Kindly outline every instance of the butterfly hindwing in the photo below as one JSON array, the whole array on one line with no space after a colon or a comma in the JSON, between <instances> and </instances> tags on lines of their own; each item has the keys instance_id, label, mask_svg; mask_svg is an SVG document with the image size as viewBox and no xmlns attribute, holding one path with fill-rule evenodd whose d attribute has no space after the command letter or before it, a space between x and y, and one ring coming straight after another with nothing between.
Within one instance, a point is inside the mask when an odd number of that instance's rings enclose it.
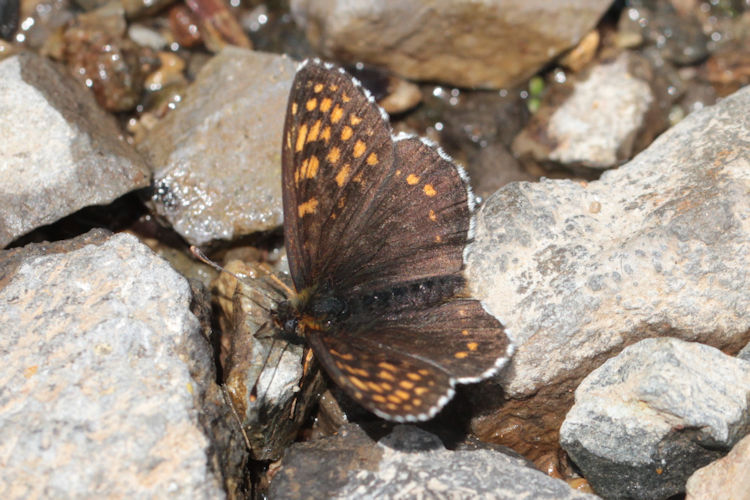
<instances>
[{"instance_id":1,"label":"butterfly hindwing","mask_svg":"<svg viewBox=\"0 0 750 500\"><path fill-rule=\"evenodd\" d=\"M415 421L430 419L450 400L454 393L454 380L445 372L430 362L408 355L384 345L378 346L361 342L359 335L335 330L309 336L310 343L317 357L332 379L355 401L380 417L398 421Z\"/></svg>"}]
</instances>

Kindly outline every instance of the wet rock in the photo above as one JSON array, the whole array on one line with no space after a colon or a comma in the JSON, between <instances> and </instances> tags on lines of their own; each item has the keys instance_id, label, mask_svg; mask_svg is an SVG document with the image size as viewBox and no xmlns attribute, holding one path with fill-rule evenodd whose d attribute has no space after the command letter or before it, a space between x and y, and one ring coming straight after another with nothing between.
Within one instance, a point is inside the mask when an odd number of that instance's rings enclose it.
<instances>
[{"instance_id":1,"label":"wet rock","mask_svg":"<svg viewBox=\"0 0 750 500\"><path fill-rule=\"evenodd\" d=\"M31 50L44 49L50 38L60 38L55 35L66 26L74 17L70 0L36 0L27 13L25 4L21 6L21 21L15 36L15 41L22 43L24 47ZM45 54L50 53L43 50Z\"/></svg>"},{"instance_id":2,"label":"wet rock","mask_svg":"<svg viewBox=\"0 0 750 500\"><path fill-rule=\"evenodd\" d=\"M709 38L704 34L701 23L696 15L688 10L678 13L672 4L680 2L653 2L646 0L634 0L629 2L629 7L625 9L620 19L618 31L631 34L631 37L639 33L640 40L631 42L630 45L645 42L651 44L657 48L663 58L676 64L681 65L693 64L702 61L708 54L708 48ZM699 10L698 4L694 4L694 9Z\"/></svg>"},{"instance_id":3,"label":"wet rock","mask_svg":"<svg viewBox=\"0 0 750 500\"><path fill-rule=\"evenodd\" d=\"M712 54L710 58L706 61L704 68L704 72L707 79L714 87L720 96L724 96L729 95L750 82L750 50L748 47L748 38L737 43L727 45L720 50Z\"/></svg>"},{"instance_id":4,"label":"wet rock","mask_svg":"<svg viewBox=\"0 0 750 500\"><path fill-rule=\"evenodd\" d=\"M231 275L222 272L214 286L222 314L219 319L227 335L222 344L226 346L227 355L224 363L225 385L242 424L253 458L257 460L277 460L298 435L324 388L323 378L310 350L306 349L301 338L295 343L283 337L274 323L272 313L281 301L288 298L269 268L261 265L249 266L233 260L225 268L238 276L248 278L247 283L238 281Z\"/></svg>"},{"instance_id":5,"label":"wet rock","mask_svg":"<svg viewBox=\"0 0 750 500\"><path fill-rule=\"evenodd\" d=\"M529 113L525 101L520 98L517 92L462 92L456 89L435 88L425 107L424 115L441 123L440 142L468 172L474 193L484 200L499 188L512 181L533 181L535 177L526 172L509 150L509 146L528 118Z\"/></svg>"},{"instance_id":6,"label":"wet rock","mask_svg":"<svg viewBox=\"0 0 750 500\"><path fill-rule=\"evenodd\" d=\"M223 498L222 476L230 473L219 466L228 454L241 452L234 434L224 425L223 404L214 382L215 375L211 351L196 316L191 312L192 291L186 280L132 236L93 231L74 240L39 244L0 253L0 265L6 273L0 291L0 323L5 333L0 341L0 363L4 385L0 415L0 438L7 450L0 473L0 494L3 498L58 497L84 497L94 492L105 497L158 497Z\"/></svg>"},{"instance_id":7,"label":"wet rock","mask_svg":"<svg viewBox=\"0 0 750 500\"><path fill-rule=\"evenodd\" d=\"M212 52L218 52L223 48L228 45L251 49L252 44L237 20L231 12L225 0L186 0L185 3L195 17L204 45Z\"/></svg>"},{"instance_id":8,"label":"wet rock","mask_svg":"<svg viewBox=\"0 0 750 500\"><path fill-rule=\"evenodd\" d=\"M513 499L517 498L560 499L594 499L599 497L574 491L565 482L552 478L530 467L526 461L489 449L449 451L436 436L414 426L396 426L390 434L375 443L358 427L349 424L336 436L305 443L294 444L285 455L271 485L269 498L398 498L402 497L427 498L478 498Z\"/></svg>"},{"instance_id":9,"label":"wet rock","mask_svg":"<svg viewBox=\"0 0 750 500\"><path fill-rule=\"evenodd\" d=\"M10 40L18 25L19 17L19 8L20 0L3 0L0 4L0 39Z\"/></svg>"},{"instance_id":10,"label":"wet rock","mask_svg":"<svg viewBox=\"0 0 750 500\"><path fill-rule=\"evenodd\" d=\"M686 486L686 500L709 500L720 498L743 500L750 498L750 434L736 444L728 455L696 471L689 479Z\"/></svg>"},{"instance_id":11,"label":"wet rock","mask_svg":"<svg viewBox=\"0 0 750 500\"><path fill-rule=\"evenodd\" d=\"M88 205L106 204L132 190L149 185L150 172L137 153L125 142L114 119L97 106L93 96L52 63L31 53L25 53L0 61L0 127L4 132L0 147L0 169L4 185L1 204L4 208L0 217L0 245L4 245L35 228L55 221Z\"/></svg>"},{"instance_id":12,"label":"wet rock","mask_svg":"<svg viewBox=\"0 0 750 500\"><path fill-rule=\"evenodd\" d=\"M597 169L611 168L631 158L638 150L639 145L647 144L668 125L666 117L660 110L650 83L653 73L647 62L635 54L626 52L612 61L601 63L593 68L586 76L564 88L567 97L551 91L541 108L514 141L513 152L523 160L528 159L544 164L552 163L569 167L585 167ZM661 117L661 127L652 126Z\"/></svg>"},{"instance_id":13,"label":"wet rock","mask_svg":"<svg viewBox=\"0 0 750 500\"><path fill-rule=\"evenodd\" d=\"M463 87L499 88L514 85L526 79L561 52L576 45L581 38L592 29L611 2L605 1L569 1L552 4L540 1L508 3L499 1L469 3L445 1L431 2L412 0L405 2L385 2L353 1L347 2L292 0L291 9L296 21L305 31L312 45L324 56L349 63L362 62L382 66L409 79L437 81Z\"/></svg>"},{"instance_id":14,"label":"wet rock","mask_svg":"<svg viewBox=\"0 0 750 500\"><path fill-rule=\"evenodd\" d=\"M140 18L146 15L158 12L176 0L118 0L124 9L129 19ZM76 4L86 11L97 9L111 2L113 0L75 0Z\"/></svg>"},{"instance_id":15,"label":"wet rock","mask_svg":"<svg viewBox=\"0 0 750 500\"><path fill-rule=\"evenodd\" d=\"M560 432L561 444L597 493L607 498L637 498L646 499L667 498L684 491L687 479L694 471L718 458L731 448L750 429L750 363L726 355L712 347L671 338L644 340L628 347L587 376L575 392L575 403L563 422Z\"/></svg>"},{"instance_id":16,"label":"wet rock","mask_svg":"<svg viewBox=\"0 0 750 500\"><path fill-rule=\"evenodd\" d=\"M158 59L152 49L140 46L125 36L126 24L122 7L119 3L106 5L94 11L79 16L76 23L66 29L63 36L63 47L61 57L74 77L93 91L100 105L109 111L127 111L133 109L139 102L146 76L158 65Z\"/></svg>"},{"instance_id":17,"label":"wet rock","mask_svg":"<svg viewBox=\"0 0 750 500\"><path fill-rule=\"evenodd\" d=\"M572 401L572 391L583 377L626 346L644 338L666 336L701 342L734 354L750 340L750 276L746 271L750 255L750 177L746 145L750 137L750 89L745 88L714 106L693 113L663 135L627 165L605 173L600 180L587 183L548 180L535 184L511 183L488 199L478 214L474 243L467 251L467 271L474 296L484 301L487 309L509 328L513 342L520 346L499 381L509 401L486 390L483 394L484 415L475 419L472 428L481 438L507 445L533 458L555 450L557 430Z\"/></svg>"},{"instance_id":18,"label":"wet rock","mask_svg":"<svg viewBox=\"0 0 750 500\"><path fill-rule=\"evenodd\" d=\"M156 209L189 243L199 245L216 240L228 240L258 231L264 231L279 226L282 220L280 169L281 137L288 94L297 64L285 57L228 47L203 67L194 83L189 87L182 103L155 126L139 147L155 170L156 193L153 200Z\"/></svg>"}]
</instances>

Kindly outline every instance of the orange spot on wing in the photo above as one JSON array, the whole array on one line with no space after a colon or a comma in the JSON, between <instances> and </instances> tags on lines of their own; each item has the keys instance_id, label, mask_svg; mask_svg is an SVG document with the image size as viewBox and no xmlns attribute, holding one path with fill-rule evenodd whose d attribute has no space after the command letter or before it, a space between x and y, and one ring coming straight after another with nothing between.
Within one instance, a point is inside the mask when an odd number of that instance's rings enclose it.
<instances>
[{"instance_id":1,"label":"orange spot on wing","mask_svg":"<svg viewBox=\"0 0 750 500\"><path fill-rule=\"evenodd\" d=\"M339 148L334 146L329 151L326 158L332 164L336 164L340 158L340 150Z\"/></svg>"},{"instance_id":2,"label":"orange spot on wing","mask_svg":"<svg viewBox=\"0 0 750 500\"><path fill-rule=\"evenodd\" d=\"M371 152L368 156L366 161L368 165L373 166L377 164L378 162L378 158L375 152Z\"/></svg>"},{"instance_id":3,"label":"orange spot on wing","mask_svg":"<svg viewBox=\"0 0 750 500\"><path fill-rule=\"evenodd\" d=\"M313 98L311 98L306 102L306 106L305 104L307 110L310 111L314 110L317 106L317 99Z\"/></svg>"},{"instance_id":4,"label":"orange spot on wing","mask_svg":"<svg viewBox=\"0 0 750 500\"><path fill-rule=\"evenodd\" d=\"M379 403L384 403L386 402L386 398L378 394L376 394L371 396L372 400Z\"/></svg>"},{"instance_id":5,"label":"orange spot on wing","mask_svg":"<svg viewBox=\"0 0 750 500\"><path fill-rule=\"evenodd\" d=\"M346 141L351 138L353 134L353 130L352 128L348 126L344 126L341 132L341 140Z\"/></svg>"},{"instance_id":6,"label":"orange spot on wing","mask_svg":"<svg viewBox=\"0 0 750 500\"><path fill-rule=\"evenodd\" d=\"M298 215L300 218L307 214L313 214L317 211L318 202L316 198L312 198L305 202L298 205Z\"/></svg>"},{"instance_id":7,"label":"orange spot on wing","mask_svg":"<svg viewBox=\"0 0 750 500\"><path fill-rule=\"evenodd\" d=\"M330 90L335 92L336 91L337 91L339 87L338 86L337 84L330 84L329 87Z\"/></svg>"},{"instance_id":8,"label":"orange spot on wing","mask_svg":"<svg viewBox=\"0 0 750 500\"><path fill-rule=\"evenodd\" d=\"M358 378L354 376L349 376L348 378L350 382L358 388L363 391L367 391L368 390L367 385Z\"/></svg>"},{"instance_id":9,"label":"orange spot on wing","mask_svg":"<svg viewBox=\"0 0 750 500\"><path fill-rule=\"evenodd\" d=\"M388 381L395 382L395 378L390 372L383 370L378 373L378 377Z\"/></svg>"},{"instance_id":10,"label":"orange spot on wing","mask_svg":"<svg viewBox=\"0 0 750 500\"><path fill-rule=\"evenodd\" d=\"M328 97L326 97L321 100L320 106L320 110L323 112L328 112L331 107L332 103L332 99Z\"/></svg>"},{"instance_id":11,"label":"orange spot on wing","mask_svg":"<svg viewBox=\"0 0 750 500\"><path fill-rule=\"evenodd\" d=\"M335 106L331 113L331 122L335 124L336 123L342 119L344 110L339 105Z\"/></svg>"},{"instance_id":12,"label":"orange spot on wing","mask_svg":"<svg viewBox=\"0 0 750 500\"><path fill-rule=\"evenodd\" d=\"M329 126L325 127L320 135L320 138L324 140L327 144L330 139L331 133L331 128L332 127Z\"/></svg>"},{"instance_id":13,"label":"orange spot on wing","mask_svg":"<svg viewBox=\"0 0 750 500\"><path fill-rule=\"evenodd\" d=\"M400 382L399 385L400 386L405 389L410 390L413 388L414 388L415 384L409 381L404 380Z\"/></svg>"},{"instance_id":14,"label":"orange spot on wing","mask_svg":"<svg viewBox=\"0 0 750 500\"><path fill-rule=\"evenodd\" d=\"M428 392L430 390L424 387L416 387L413 392L418 395L422 395ZM418 404L420 403L416 403L416 399L414 404Z\"/></svg>"},{"instance_id":15,"label":"orange spot on wing","mask_svg":"<svg viewBox=\"0 0 750 500\"><path fill-rule=\"evenodd\" d=\"M434 222L437 220L436 214L435 214L434 210L429 210L429 219Z\"/></svg>"},{"instance_id":16,"label":"orange spot on wing","mask_svg":"<svg viewBox=\"0 0 750 500\"><path fill-rule=\"evenodd\" d=\"M338 186L341 187L343 186L350 172L350 168L348 164L342 167L337 174L335 178L335 180Z\"/></svg>"},{"instance_id":17,"label":"orange spot on wing","mask_svg":"<svg viewBox=\"0 0 750 500\"><path fill-rule=\"evenodd\" d=\"M320 130L321 124L321 120L317 120L310 128L309 132L307 136L306 141L307 143L316 141L318 138Z\"/></svg>"},{"instance_id":18,"label":"orange spot on wing","mask_svg":"<svg viewBox=\"0 0 750 500\"><path fill-rule=\"evenodd\" d=\"M414 185L418 183L420 179L419 177L413 174L409 174L406 179L407 184L412 185Z\"/></svg>"},{"instance_id":19,"label":"orange spot on wing","mask_svg":"<svg viewBox=\"0 0 750 500\"><path fill-rule=\"evenodd\" d=\"M397 396L404 400L408 400L410 397L409 393L405 391L401 390L397 390L393 393Z\"/></svg>"},{"instance_id":20,"label":"orange spot on wing","mask_svg":"<svg viewBox=\"0 0 750 500\"><path fill-rule=\"evenodd\" d=\"M391 394L387 396L387 400L391 402L396 404L400 404L402 401L402 399L397 396L393 394Z\"/></svg>"},{"instance_id":21,"label":"orange spot on wing","mask_svg":"<svg viewBox=\"0 0 750 500\"><path fill-rule=\"evenodd\" d=\"M307 124L302 124L299 129L295 146L295 152L301 152L306 140L308 129Z\"/></svg>"},{"instance_id":22,"label":"orange spot on wing","mask_svg":"<svg viewBox=\"0 0 750 500\"><path fill-rule=\"evenodd\" d=\"M315 93L319 93L323 90L324 86L322 83L319 83L315 84L313 89Z\"/></svg>"},{"instance_id":23,"label":"orange spot on wing","mask_svg":"<svg viewBox=\"0 0 750 500\"><path fill-rule=\"evenodd\" d=\"M462 352L456 352L454 355L455 358L459 359L463 359L467 357L469 353L465 352L461 351Z\"/></svg>"},{"instance_id":24,"label":"orange spot on wing","mask_svg":"<svg viewBox=\"0 0 750 500\"><path fill-rule=\"evenodd\" d=\"M422 377L418 374L416 373L410 372L406 374L407 377L412 380L417 381L421 380Z\"/></svg>"},{"instance_id":25,"label":"orange spot on wing","mask_svg":"<svg viewBox=\"0 0 750 500\"><path fill-rule=\"evenodd\" d=\"M358 158L360 157L365 153L366 149L366 145L363 141L359 140L358 139L354 146L352 155L353 154L354 158Z\"/></svg>"},{"instance_id":26,"label":"orange spot on wing","mask_svg":"<svg viewBox=\"0 0 750 500\"><path fill-rule=\"evenodd\" d=\"M355 126L362 122L362 118L359 117L353 114L351 115L350 116L350 123Z\"/></svg>"},{"instance_id":27,"label":"orange spot on wing","mask_svg":"<svg viewBox=\"0 0 750 500\"><path fill-rule=\"evenodd\" d=\"M303 161L300 171L300 177L311 179L316 177L318 172L319 166L319 161L317 157L313 155Z\"/></svg>"},{"instance_id":28,"label":"orange spot on wing","mask_svg":"<svg viewBox=\"0 0 750 500\"><path fill-rule=\"evenodd\" d=\"M345 103L350 101L352 99L345 93L343 93L342 96L342 101L345 102Z\"/></svg>"},{"instance_id":29,"label":"orange spot on wing","mask_svg":"<svg viewBox=\"0 0 750 500\"><path fill-rule=\"evenodd\" d=\"M467 343L467 346L470 351L476 351L478 347L478 343L474 342L471 342Z\"/></svg>"},{"instance_id":30,"label":"orange spot on wing","mask_svg":"<svg viewBox=\"0 0 750 500\"><path fill-rule=\"evenodd\" d=\"M438 193L437 192L431 184L426 184L423 189L424 189L425 194L430 197L434 196Z\"/></svg>"},{"instance_id":31,"label":"orange spot on wing","mask_svg":"<svg viewBox=\"0 0 750 500\"><path fill-rule=\"evenodd\" d=\"M292 105L292 114L295 115L296 115L298 109L298 105L297 102L293 102Z\"/></svg>"}]
</instances>

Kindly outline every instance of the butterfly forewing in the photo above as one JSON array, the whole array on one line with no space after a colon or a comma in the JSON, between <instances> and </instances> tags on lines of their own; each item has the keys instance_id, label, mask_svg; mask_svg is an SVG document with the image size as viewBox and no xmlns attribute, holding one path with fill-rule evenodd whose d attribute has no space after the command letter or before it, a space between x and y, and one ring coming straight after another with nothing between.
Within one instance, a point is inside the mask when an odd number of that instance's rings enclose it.
<instances>
[{"instance_id":1,"label":"butterfly forewing","mask_svg":"<svg viewBox=\"0 0 750 500\"><path fill-rule=\"evenodd\" d=\"M341 239L359 232L364 224L362 219L389 173L393 152L390 130L385 124L378 108L373 105L348 75L311 61L299 70L292 85L285 125L282 152L283 198L285 217L284 232L293 281L298 290L308 287L316 280L329 279L322 271L330 255L340 248Z\"/></svg>"}]
</instances>

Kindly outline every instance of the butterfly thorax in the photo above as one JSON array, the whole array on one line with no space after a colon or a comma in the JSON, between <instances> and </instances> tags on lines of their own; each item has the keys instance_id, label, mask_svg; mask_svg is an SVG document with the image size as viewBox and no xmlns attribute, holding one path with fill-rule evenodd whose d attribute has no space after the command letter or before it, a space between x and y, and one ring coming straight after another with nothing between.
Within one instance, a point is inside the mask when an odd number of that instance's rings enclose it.
<instances>
[{"instance_id":1,"label":"butterfly thorax","mask_svg":"<svg viewBox=\"0 0 750 500\"><path fill-rule=\"evenodd\" d=\"M321 330L327 327L333 322L342 320L348 313L347 302L339 298L329 290L318 287L311 287L303 290L297 295L289 300L280 303L277 307L275 314L277 325L287 333L303 337L306 330Z\"/></svg>"}]
</instances>

